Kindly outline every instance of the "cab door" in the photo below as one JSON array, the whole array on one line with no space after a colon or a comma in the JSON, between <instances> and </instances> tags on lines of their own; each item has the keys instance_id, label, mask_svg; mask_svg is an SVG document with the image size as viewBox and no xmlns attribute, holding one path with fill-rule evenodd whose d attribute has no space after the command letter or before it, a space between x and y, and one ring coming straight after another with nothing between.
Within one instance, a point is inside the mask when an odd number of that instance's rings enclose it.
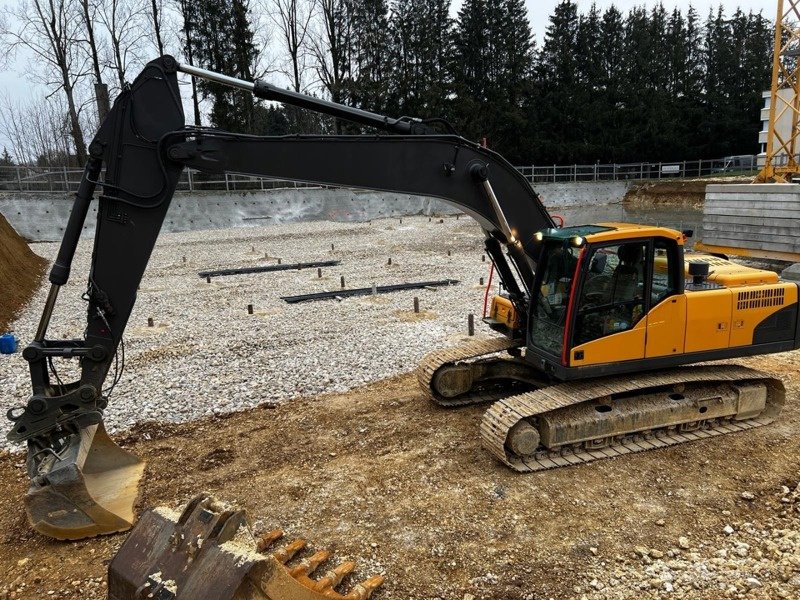
<instances>
[{"instance_id":1,"label":"cab door","mask_svg":"<svg viewBox=\"0 0 800 600\"><path fill-rule=\"evenodd\" d=\"M649 241L640 239L613 243L589 249L585 264L582 283L575 309L575 317L571 339L570 366L586 366L640 359L645 357L647 330L646 312L649 304L647 291L649 287L649 258L652 246Z\"/></svg>"},{"instance_id":2,"label":"cab door","mask_svg":"<svg viewBox=\"0 0 800 600\"><path fill-rule=\"evenodd\" d=\"M663 238L656 238L653 243L653 250L650 260L652 277L651 278L649 299L652 307L647 313L646 358L676 355L684 352L687 307L686 298L681 289L681 264L678 247L676 241Z\"/></svg>"}]
</instances>

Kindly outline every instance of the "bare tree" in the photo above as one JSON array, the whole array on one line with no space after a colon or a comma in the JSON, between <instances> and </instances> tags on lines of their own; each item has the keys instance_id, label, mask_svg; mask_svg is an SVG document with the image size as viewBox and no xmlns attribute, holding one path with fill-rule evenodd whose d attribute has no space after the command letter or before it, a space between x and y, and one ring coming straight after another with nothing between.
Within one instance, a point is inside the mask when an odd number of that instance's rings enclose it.
<instances>
[{"instance_id":1,"label":"bare tree","mask_svg":"<svg viewBox=\"0 0 800 600\"><path fill-rule=\"evenodd\" d=\"M353 30L350 9L351 0L315 0L317 8L317 17L310 33L310 48L317 77L333 102L343 102L346 98L345 85L351 73L351 60L350 51L353 41ZM334 119L336 134L342 134L343 127L340 119Z\"/></svg>"},{"instance_id":2,"label":"bare tree","mask_svg":"<svg viewBox=\"0 0 800 600\"><path fill-rule=\"evenodd\" d=\"M29 76L44 83L53 90L51 95L61 91L66 101L70 132L78 161L85 162L87 157L86 146L80 124L78 102L76 98L76 87L79 81L87 72L85 61L78 50L81 26L80 15L69 8L69 0L20 0L15 8L6 8L5 24L0 31L0 47L13 54L20 48L32 53L36 68L29 69Z\"/></svg>"},{"instance_id":3,"label":"bare tree","mask_svg":"<svg viewBox=\"0 0 800 600\"><path fill-rule=\"evenodd\" d=\"M62 96L47 97L43 96L16 102L7 94L0 97L0 133L10 141L13 153L19 164L45 166L69 166L72 152L71 126L67 108Z\"/></svg>"},{"instance_id":4,"label":"bare tree","mask_svg":"<svg viewBox=\"0 0 800 600\"><path fill-rule=\"evenodd\" d=\"M86 33L86 42L91 60L95 81L94 87L97 110L100 119L103 120L110 109L110 105L107 85L103 82L98 45L95 34L95 22L97 6L96 3L89 0L79 0L81 17Z\"/></svg>"},{"instance_id":5,"label":"bare tree","mask_svg":"<svg viewBox=\"0 0 800 600\"><path fill-rule=\"evenodd\" d=\"M151 0L151 3L149 16L153 26L153 31L155 35L158 52L161 57L164 53L164 49L161 32L162 32L163 4L162 0Z\"/></svg>"},{"instance_id":6,"label":"bare tree","mask_svg":"<svg viewBox=\"0 0 800 600\"><path fill-rule=\"evenodd\" d=\"M195 65L193 53L195 32L197 25L196 20L197 12L196 3L192 0L176 0L178 10L182 18L183 50L189 65ZM194 115L194 123L196 127L201 127L201 118L199 104L198 88L196 78L191 77L192 95L192 99Z\"/></svg>"},{"instance_id":7,"label":"bare tree","mask_svg":"<svg viewBox=\"0 0 800 600\"><path fill-rule=\"evenodd\" d=\"M352 40L352 22L349 17L348 0L316 0L318 18L316 25L311 32L310 39L310 46L315 62L314 68L320 81L335 102L340 102L344 99L343 94L343 85L350 71L350 60L349 51Z\"/></svg>"},{"instance_id":8,"label":"bare tree","mask_svg":"<svg viewBox=\"0 0 800 600\"><path fill-rule=\"evenodd\" d=\"M314 6L311 0L268 0L271 5L267 10L278 29L288 55L289 63L283 73L290 79L293 89L297 92L303 91L303 77L307 68L307 60L310 29L314 12Z\"/></svg>"},{"instance_id":9,"label":"bare tree","mask_svg":"<svg viewBox=\"0 0 800 600\"><path fill-rule=\"evenodd\" d=\"M124 87L128 68L131 64L142 64L142 45L148 35L147 29L143 22L146 12L146 7L143 0L101 0L98 13L99 20L104 26L108 35L111 55L109 65L116 74L118 82L120 88Z\"/></svg>"}]
</instances>

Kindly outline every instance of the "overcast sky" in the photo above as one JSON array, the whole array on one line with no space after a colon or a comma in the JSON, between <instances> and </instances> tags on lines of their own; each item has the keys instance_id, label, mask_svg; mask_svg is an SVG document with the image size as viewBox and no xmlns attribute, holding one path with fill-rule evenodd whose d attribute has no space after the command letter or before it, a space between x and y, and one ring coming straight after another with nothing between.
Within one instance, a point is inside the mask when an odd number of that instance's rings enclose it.
<instances>
[{"instance_id":1,"label":"overcast sky","mask_svg":"<svg viewBox=\"0 0 800 600\"><path fill-rule=\"evenodd\" d=\"M667 9L677 6L686 11L691 3L704 21L711 7L724 6L726 14L730 14L739 6L746 10L760 11L772 21L777 10L777 0L740 0L736 2L712 0L662 0ZM0 71L0 93L8 92L14 98L26 97L38 89L20 73L25 68L27 60L19 60L12 66L17 70ZM537 44L540 45L548 24L548 18L560 0L526 0L530 20ZM624 13L634 6L644 5L650 7L658 3L654 0L596 0L595 2L601 10L613 4ZM591 7L593 0L578 0L579 12L586 12ZM16 4L17 0L0 0L0 8ZM454 11L462 0L453 0ZM0 147L5 142L0 133Z\"/></svg>"}]
</instances>

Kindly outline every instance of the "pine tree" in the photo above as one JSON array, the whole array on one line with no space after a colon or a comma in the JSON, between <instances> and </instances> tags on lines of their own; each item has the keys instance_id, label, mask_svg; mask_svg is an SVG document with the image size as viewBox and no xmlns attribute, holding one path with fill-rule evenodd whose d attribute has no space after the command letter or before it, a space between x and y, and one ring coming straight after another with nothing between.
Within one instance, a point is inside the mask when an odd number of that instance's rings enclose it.
<instances>
[{"instance_id":1,"label":"pine tree","mask_svg":"<svg viewBox=\"0 0 800 600\"><path fill-rule=\"evenodd\" d=\"M197 64L205 68L247 80L252 80L256 53L247 0L198 0L194 6L194 34L188 41ZM211 98L212 104L210 115L211 124L215 127L236 132L246 132L252 130L254 101L251 93L212 82L200 81L199 88L205 98Z\"/></svg>"},{"instance_id":2,"label":"pine tree","mask_svg":"<svg viewBox=\"0 0 800 600\"><path fill-rule=\"evenodd\" d=\"M0 155L0 167L7 167L14 166L14 162L11 155L8 151L7 147L4 146L2 155Z\"/></svg>"},{"instance_id":3,"label":"pine tree","mask_svg":"<svg viewBox=\"0 0 800 600\"><path fill-rule=\"evenodd\" d=\"M531 80L534 47L525 5L521 0L466 0L459 11L453 37L453 58L449 65L455 98L451 114L460 132L473 139L487 138L491 146L511 159L528 162L531 143L519 134L526 130L532 105Z\"/></svg>"},{"instance_id":4,"label":"pine tree","mask_svg":"<svg viewBox=\"0 0 800 600\"><path fill-rule=\"evenodd\" d=\"M592 112L597 123L596 132L597 145L600 150L595 160L603 162L617 162L623 159L619 151L622 140L624 125L624 113L621 109L624 101L625 85L625 72L624 20L619 10L612 5L603 14L600 24L598 47L600 70L598 89L599 104Z\"/></svg>"},{"instance_id":5,"label":"pine tree","mask_svg":"<svg viewBox=\"0 0 800 600\"><path fill-rule=\"evenodd\" d=\"M351 14L353 29L356 33L352 36L350 53L353 61L353 72L346 85L348 100L357 106L380 113L386 109L390 80L390 41L388 25L388 7L385 0L358 0L351 3Z\"/></svg>"},{"instance_id":6,"label":"pine tree","mask_svg":"<svg viewBox=\"0 0 800 600\"><path fill-rule=\"evenodd\" d=\"M450 31L449 0L397 0L393 5L390 19L391 41L391 62L392 74L390 81L390 109L406 115L433 117L443 116L448 88L447 60L450 49Z\"/></svg>"},{"instance_id":7,"label":"pine tree","mask_svg":"<svg viewBox=\"0 0 800 600\"><path fill-rule=\"evenodd\" d=\"M10 180L15 178L16 176L12 169L8 168L14 166L14 162L6 147L4 147L1 155L0 156L0 180Z\"/></svg>"},{"instance_id":8,"label":"pine tree","mask_svg":"<svg viewBox=\"0 0 800 600\"><path fill-rule=\"evenodd\" d=\"M568 0L564 0L555 8L546 31L542 51L539 56L538 75L544 90L541 100L540 124L542 131L542 144L547 150L547 154L536 159L563 163L577 160L579 154L577 149L582 107L575 103L573 96L577 90L580 79L580 68L578 58L578 33L580 21L578 16L577 3Z\"/></svg>"}]
</instances>

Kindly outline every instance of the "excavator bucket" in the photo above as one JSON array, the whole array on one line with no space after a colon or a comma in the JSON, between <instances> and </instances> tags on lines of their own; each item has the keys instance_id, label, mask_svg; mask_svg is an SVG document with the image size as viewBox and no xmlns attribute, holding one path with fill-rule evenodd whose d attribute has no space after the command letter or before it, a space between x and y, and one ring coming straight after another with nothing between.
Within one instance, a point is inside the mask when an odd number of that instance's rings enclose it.
<instances>
[{"instance_id":1,"label":"excavator bucket","mask_svg":"<svg viewBox=\"0 0 800 600\"><path fill-rule=\"evenodd\" d=\"M279 530L272 531L255 540L244 512L202 493L189 502L180 513L161 507L145 513L109 565L108 600L131 600L149 598L160 600L331 600L367 600L384 581L383 576L376 576L355 585L347 593L334 590L355 568L355 563L349 561L327 570L318 579L311 576L331 557L327 551L319 551L305 558L297 556L307 547L305 540L296 540L284 546L271 549L284 534Z\"/></svg>"},{"instance_id":2,"label":"excavator bucket","mask_svg":"<svg viewBox=\"0 0 800 600\"><path fill-rule=\"evenodd\" d=\"M134 507L138 494L139 483L145 466L137 457L121 448L110 439L102 423L88 427L73 435L65 447L57 454L51 451L41 459L25 498L26 511L31 525L40 533L60 540L72 540L128 530L134 522Z\"/></svg>"}]
</instances>

